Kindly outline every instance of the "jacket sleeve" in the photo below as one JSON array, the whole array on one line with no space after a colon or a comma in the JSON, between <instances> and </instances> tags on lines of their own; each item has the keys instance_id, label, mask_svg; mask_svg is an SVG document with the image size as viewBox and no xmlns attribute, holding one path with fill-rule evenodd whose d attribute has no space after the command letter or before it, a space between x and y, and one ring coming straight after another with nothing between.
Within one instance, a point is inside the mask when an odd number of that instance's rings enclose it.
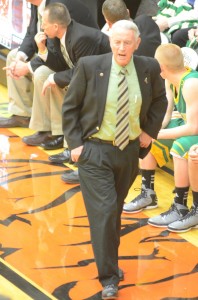
<instances>
[{"instance_id":1,"label":"jacket sleeve","mask_svg":"<svg viewBox=\"0 0 198 300\"><path fill-rule=\"evenodd\" d=\"M24 38L18 50L23 52L28 56L28 60L30 60L38 50L37 46L35 42L34 37L37 32L37 7L33 5L31 5L31 15L30 22L28 27Z\"/></svg>"},{"instance_id":2,"label":"jacket sleeve","mask_svg":"<svg viewBox=\"0 0 198 300\"><path fill-rule=\"evenodd\" d=\"M46 47L47 45L48 53L47 59L45 62L38 56L34 57L30 62L32 70L35 71L39 66L44 65L48 66L49 68L55 72L60 72L64 70L69 69L68 65L67 65L59 48L59 46L57 46L57 39L49 39L48 37ZM59 51L57 50L58 48L59 50Z\"/></svg>"},{"instance_id":3,"label":"jacket sleeve","mask_svg":"<svg viewBox=\"0 0 198 300\"><path fill-rule=\"evenodd\" d=\"M76 67L69 87L63 102L62 111L62 118L63 132L68 145L69 149L73 149L78 147L83 144L83 134L79 119L80 120L82 116L81 113L81 108L83 104L83 100L86 93L86 78L82 61L80 59Z\"/></svg>"},{"instance_id":4,"label":"jacket sleeve","mask_svg":"<svg viewBox=\"0 0 198 300\"><path fill-rule=\"evenodd\" d=\"M104 34L99 31L96 31L96 35L93 39L93 35L91 36L87 36L86 38L83 36L79 37L72 49L72 53L71 55L74 66L76 66L77 63L80 58L86 56L94 55L98 55L111 52L111 50L109 42L109 38ZM56 83L60 88L64 88L64 87L69 85L73 72L72 68L71 70L66 64L65 69L66 70L61 70L54 75L54 79ZM50 56L53 53L49 53L49 56L47 60L46 63L48 66L54 70L54 66L51 64L50 66L50 62L52 62L53 63L57 61L53 59ZM64 67L63 63L61 63L60 67Z\"/></svg>"}]
</instances>

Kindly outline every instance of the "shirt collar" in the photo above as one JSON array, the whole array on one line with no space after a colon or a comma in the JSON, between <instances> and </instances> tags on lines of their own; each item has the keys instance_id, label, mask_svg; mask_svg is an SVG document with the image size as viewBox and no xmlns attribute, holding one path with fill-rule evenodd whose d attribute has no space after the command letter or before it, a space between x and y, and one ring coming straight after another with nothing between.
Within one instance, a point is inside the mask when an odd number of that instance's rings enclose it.
<instances>
[{"instance_id":1,"label":"shirt collar","mask_svg":"<svg viewBox=\"0 0 198 300\"><path fill-rule=\"evenodd\" d=\"M65 47L66 47L65 44L66 30L65 32L61 39L60 38L60 43Z\"/></svg>"},{"instance_id":2,"label":"shirt collar","mask_svg":"<svg viewBox=\"0 0 198 300\"><path fill-rule=\"evenodd\" d=\"M133 67L134 69L133 55L128 65L125 66L124 69L126 69L129 76L132 72ZM113 56L112 58L112 65L114 68L116 73L119 74L121 70L122 69L124 68L123 67L117 64Z\"/></svg>"},{"instance_id":3,"label":"shirt collar","mask_svg":"<svg viewBox=\"0 0 198 300\"><path fill-rule=\"evenodd\" d=\"M46 0L43 0L38 7L38 11L41 16L43 16L43 13L45 8Z\"/></svg>"}]
</instances>

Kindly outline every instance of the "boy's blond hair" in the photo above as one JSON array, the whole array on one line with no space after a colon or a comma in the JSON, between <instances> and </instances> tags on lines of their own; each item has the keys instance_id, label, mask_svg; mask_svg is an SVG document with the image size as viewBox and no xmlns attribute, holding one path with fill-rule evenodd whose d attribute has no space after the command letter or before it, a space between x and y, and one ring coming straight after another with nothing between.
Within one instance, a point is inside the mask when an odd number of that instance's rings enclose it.
<instances>
[{"instance_id":1,"label":"boy's blond hair","mask_svg":"<svg viewBox=\"0 0 198 300\"><path fill-rule=\"evenodd\" d=\"M162 65L166 66L169 70L174 71L179 71L183 69L184 67L184 59L183 54L180 47L174 44L169 43L167 44L162 44L157 48L155 53L155 57L158 61L160 65Z\"/></svg>"}]
</instances>

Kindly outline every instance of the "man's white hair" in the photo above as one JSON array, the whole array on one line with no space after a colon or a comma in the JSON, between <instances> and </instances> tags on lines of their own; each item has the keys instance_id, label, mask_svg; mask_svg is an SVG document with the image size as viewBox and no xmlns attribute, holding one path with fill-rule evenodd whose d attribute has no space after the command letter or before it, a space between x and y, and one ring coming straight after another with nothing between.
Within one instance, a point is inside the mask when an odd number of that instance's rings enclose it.
<instances>
[{"instance_id":1,"label":"man's white hair","mask_svg":"<svg viewBox=\"0 0 198 300\"><path fill-rule=\"evenodd\" d=\"M139 29L138 28L136 24L131 20L120 20L116 22L112 25L111 31L112 29L112 33L115 29L120 28L122 28L127 30L131 30L134 31L136 37L138 38L140 35Z\"/></svg>"}]
</instances>

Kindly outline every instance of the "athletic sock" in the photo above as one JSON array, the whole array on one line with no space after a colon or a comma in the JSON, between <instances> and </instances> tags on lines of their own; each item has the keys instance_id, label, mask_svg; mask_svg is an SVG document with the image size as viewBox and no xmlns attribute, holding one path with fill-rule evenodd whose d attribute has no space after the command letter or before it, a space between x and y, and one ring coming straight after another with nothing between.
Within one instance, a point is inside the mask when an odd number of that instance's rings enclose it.
<instances>
[{"instance_id":1,"label":"athletic sock","mask_svg":"<svg viewBox=\"0 0 198 300\"><path fill-rule=\"evenodd\" d=\"M155 174L155 170L145 170L143 169L141 170L142 174L142 185L144 185L147 189L151 189L154 190L154 184Z\"/></svg>"},{"instance_id":2,"label":"athletic sock","mask_svg":"<svg viewBox=\"0 0 198 300\"><path fill-rule=\"evenodd\" d=\"M176 186L174 191L176 195L175 194L174 202L182 205L187 206L187 200L189 189L189 187L179 188L177 187Z\"/></svg>"},{"instance_id":3,"label":"athletic sock","mask_svg":"<svg viewBox=\"0 0 198 300\"><path fill-rule=\"evenodd\" d=\"M195 207L198 207L198 192L192 191L193 199L193 203Z\"/></svg>"}]
</instances>

